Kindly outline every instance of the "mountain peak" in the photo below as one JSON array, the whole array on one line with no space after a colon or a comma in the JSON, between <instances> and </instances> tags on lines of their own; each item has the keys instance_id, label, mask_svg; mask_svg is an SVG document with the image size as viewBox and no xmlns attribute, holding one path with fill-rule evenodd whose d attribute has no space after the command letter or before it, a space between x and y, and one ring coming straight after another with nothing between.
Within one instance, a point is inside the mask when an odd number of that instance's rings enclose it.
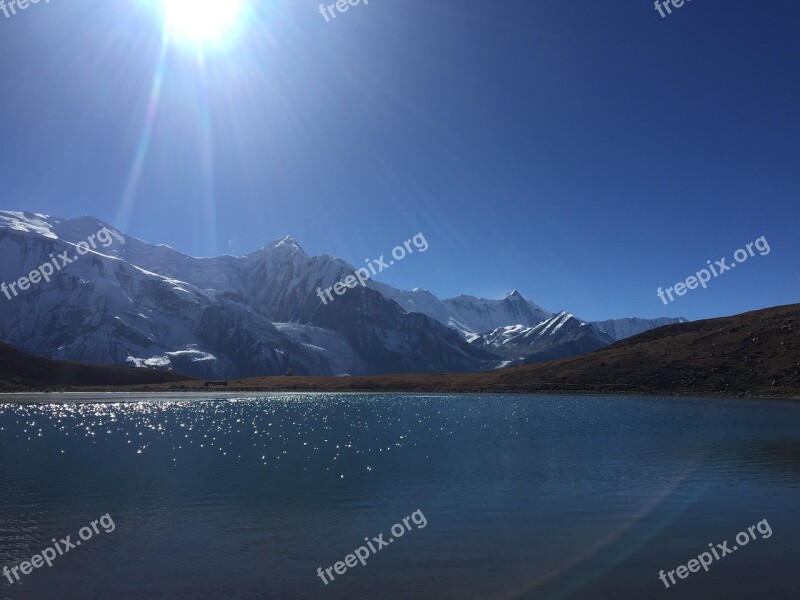
<instances>
[{"instance_id":1,"label":"mountain peak","mask_svg":"<svg viewBox=\"0 0 800 600\"><path fill-rule=\"evenodd\" d=\"M514 290L506 294L507 295L503 298L506 299L524 299L524 297L517 291L519 290L514 289Z\"/></svg>"},{"instance_id":2,"label":"mountain peak","mask_svg":"<svg viewBox=\"0 0 800 600\"><path fill-rule=\"evenodd\" d=\"M288 235L283 238L279 240L271 245L275 248L283 248L291 250L295 250L305 254L304 250L302 248L292 236Z\"/></svg>"},{"instance_id":3,"label":"mountain peak","mask_svg":"<svg viewBox=\"0 0 800 600\"><path fill-rule=\"evenodd\" d=\"M428 290L421 288L416 287L412 291L413 293L427 296L436 298L434 294Z\"/></svg>"}]
</instances>

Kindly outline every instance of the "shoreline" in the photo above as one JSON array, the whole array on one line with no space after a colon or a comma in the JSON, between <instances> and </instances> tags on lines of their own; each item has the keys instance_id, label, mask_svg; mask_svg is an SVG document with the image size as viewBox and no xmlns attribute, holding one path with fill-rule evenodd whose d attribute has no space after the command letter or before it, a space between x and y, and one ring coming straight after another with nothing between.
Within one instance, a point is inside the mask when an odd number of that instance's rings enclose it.
<instances>
[{"instance_id":1,"label":"shoreline","mask_svg":"<svg viewBox=\"0 0 800 600\"><path fill-rule=\"evenodd\" d=\"M347 390L294 389L286 390L252 388L216 392L204 391L152 389L148 390L116 390L108 389L91 391L83 390L60 391L56 390L0 393L0 405L39 405L53 403L48 400L55 396L62 396L61 404L78 403L110 404L124 402L151 401L162 398L167 401L208 402L233 400L245 398L296 395L331 395L348 396L370 394L421 396L465 396L472 395L544 397L552 396L611 397L638 397L669 400L723 400L800 402L800 395L791 393L770 395L745 393L735 395L720 393L682 393L631 391L580 391L558 390L546 391L444 390Z\"/></svg>"}]
</instances>

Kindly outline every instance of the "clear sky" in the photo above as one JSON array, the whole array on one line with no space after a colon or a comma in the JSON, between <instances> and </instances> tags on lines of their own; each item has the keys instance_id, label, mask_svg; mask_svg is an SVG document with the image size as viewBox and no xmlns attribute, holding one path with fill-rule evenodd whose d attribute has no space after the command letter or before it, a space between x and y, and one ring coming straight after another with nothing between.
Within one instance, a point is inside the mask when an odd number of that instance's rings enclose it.
<instances>
[{"instance_id":1,"label":"clear sky","mask_svg":"<svg viewBox=\"0 0 800 600\"><path fill-rule=\"evenodd\" d=\"M708 317L799 301L800 97L800 5L794 0L692 0L663 19L650 1L544 0L370 0L327 22L312 0L255 0L245 4L224 40L197 48L165 29L160 0L52 0L0 19L0 145L1 208L75 217L90 214L147 241L166 244L191 255L244 254L288 233L310 254L332 253L358 265L422 231L431 247L383 272L383 281L399 287L429 289L442 298L463 293L495 298L514 288L548 309L566 309L588 320L634 315ZM763 235L772 249L666 306L656 297L656 287L668 287ZM232 19L231 2L194 2L193 19L217 24Z\"/></svg>"}]
</instances>

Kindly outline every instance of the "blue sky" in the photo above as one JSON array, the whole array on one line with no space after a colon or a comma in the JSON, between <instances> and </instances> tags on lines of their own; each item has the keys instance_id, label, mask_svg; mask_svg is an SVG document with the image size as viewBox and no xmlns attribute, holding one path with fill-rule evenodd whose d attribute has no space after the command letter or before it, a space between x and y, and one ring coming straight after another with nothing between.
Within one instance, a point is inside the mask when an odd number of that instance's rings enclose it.
<instances>
[{"instance_id":1,"label":"blue sky","mask_svg":"<svg viewBox=\"0 0 800 600\"><path fill-rule=\"evenodd\" d=\"M384 273L383 281L404 288L423 287L443 297L464 293L497 298L514 288L545 307L593 319L638 315L703 318L798 301L800 158L800 4L787 0L764 2L693 0L663 19L649 2L599 2L592 0L420 1L370 0L327 23L318 12L318 1L260 0L246 10L236 37L224 48L199 54L180 44L165 44L158 0L50 0L7 19L0 12L0 77L3 99L0 120L2 208L74 217L91 214L149 242L164 243L192 255L244 254L290 233L310 254L331 253L358 265L422 231L431 245L427 253L407 258ZM773 249L665 307L655 289L669 286L763 235ZM226 2L211 7L222 18Z\"/></svg>"}]
</instances>

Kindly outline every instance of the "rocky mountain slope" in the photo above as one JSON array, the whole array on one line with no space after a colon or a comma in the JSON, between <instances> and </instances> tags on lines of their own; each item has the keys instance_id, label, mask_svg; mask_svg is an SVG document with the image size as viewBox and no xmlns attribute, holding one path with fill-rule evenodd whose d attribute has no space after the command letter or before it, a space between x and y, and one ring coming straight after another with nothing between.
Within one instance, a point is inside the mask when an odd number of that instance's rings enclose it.
<instances>
[{"instance_id":1,"label":"rocky mountain slope","mask_svg":"<svg viewBox=\"0 0 800 600\"><path fill-rule=\"evenodd\" d=\"M104 387L121 386L152 385L162 383L172 383L187 380L186 376L175 372L156 370L84 365L62 361L55 361L33 356L0 342L0 392L19 392L42 389L64 389L76 387L87 387L100 386Z\"/></svg>"}]
</instances>

